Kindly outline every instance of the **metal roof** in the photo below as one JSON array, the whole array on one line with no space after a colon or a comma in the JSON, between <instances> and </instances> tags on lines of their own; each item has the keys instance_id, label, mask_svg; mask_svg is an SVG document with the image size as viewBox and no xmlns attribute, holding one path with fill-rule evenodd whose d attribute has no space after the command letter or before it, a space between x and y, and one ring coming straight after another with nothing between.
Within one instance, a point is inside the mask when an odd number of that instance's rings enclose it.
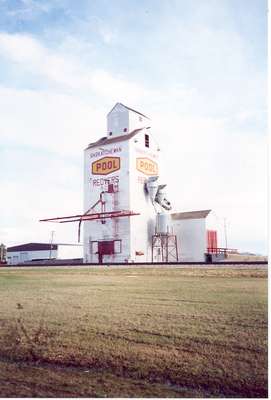
<instances>
[{"instance_id":1,"label":"metal roof","mask_svg":"<svg viewBox=\"0 0 271 400\"><path fill-rule=\"evenodd\" d=\"M108 138L109 137L103 137L95 142L89 144L87 148L85 150L89 149L90 148L95 147L99 145L103 145L120 142L128 140L135 136L138 133L145 128L138 128L140 129L136 129L129 133L125 135L121 135L116 137L112 137Z\"/></svg>"},{"instance_id":2,"label":"metal roof","mask_svg":"<svg viewBox=\"0 0 271 400\"><path fill-rule=\"evenodd\" d=\"M198 211L194 211L177 213L173 213L171 214L171 218L174 220L195 219L199 219L206 218L211 211L212 210L202 210Z\"/></svg>"},{"instance_id":3,"label":"metal roof","mask_svg":"<svg viewBox=\"0 0 271 400\"><path fill-rule=\"evenodd\" d=\"M117 102L108 114L110 114L116 106L116 105L120 105L131 111L132 111L148 119L151 119L145 115L144 114L129 107L123 104L124 103Z\"/></svg>"},{"instance_id":4,"label":"metal roof","mask_svg":"<svg viewBox=\"0 0 271 400\"><path fill-rule=\"evenodd\" d=\"M22 251L35 251L48 250L52 249L53 250L57 250L59 245L47 243L26 243L28 244L23 244L9 247L7 248L7 252Z\"/></svg>"}]
</instances>

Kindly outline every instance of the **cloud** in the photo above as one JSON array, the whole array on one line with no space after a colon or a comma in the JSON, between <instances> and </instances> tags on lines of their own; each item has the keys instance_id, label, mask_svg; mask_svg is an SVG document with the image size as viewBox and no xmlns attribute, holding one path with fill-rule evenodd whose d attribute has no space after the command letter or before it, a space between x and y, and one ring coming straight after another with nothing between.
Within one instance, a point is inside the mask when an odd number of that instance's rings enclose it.
<instances>
[{"instance_id":1,"label":"cloud","mask_svg":"<svg viewBox=\"0 0 271 400\"><path fill-rule=\"evenodd\" d=\"M42 45L39 41L28 35L20 34L14 34L0 33L0 52L1 56L10 62L18 64L18 67L22 68L27 72L43 77L50 81L67 89L76 89L82 92L103 97L115 98L117 92L119 97L129 101L133 99L137 101L142 97L150 94L146 89L137 84L124 79L119 76L114 77L109 73L101 69L97 70L85 65L83 65L72 57L67 55L62 55L49 49Z\"/></svg>"},{"instance_id":2,"label":"cloud","mask_svg":"<svg viewBox=\"0 0 271 400\"><path fill-rule=\"evenodd\" d=\"M41 76L53 82L67 87L73 89L86 87L84 86L88 84L88 76L85 76L80 69L80 65L74 62L68 57L64 57L55 53L44 46L40 42L29 35L21 34L14 34L0 33L0 52L1 56L11 62L16 63L18 67L22 68L27 72Z\"/></svg>"},{"instance_id":3,"label":"cloud","mask_svg":"<svg viewBox=\"0 0 271 400\"><path fill-rule=\"evenodd\" d=\"M32 20L38 16L42 14L48 14L52 9L52 4L50 1L46 1L24 0L20 0L18 5L17 6L10 9L8 9L7 14L9 17L15 18L22 21L27 20Z\"/></svg>"},{"instance_id":4,"label":"cloud","mask_svg":"<svg viewBox=\"0 0 271 400\"><path fill-rule=\"evenodd\" d=\"M48 91L22 90L0 87L0 101L1 113L0 126L1 138L6 144L13 145L24 145L38 149L46 150L57 152L61 155L72 155L81 154L86 145L104 135L106 128L104 117L105 110L101 107L99 108L91 102L87 103L71 95L66 95Z\"/></svg>"},{"instance_id":5,"label":"cloud","mask_svg":"<svg viewBox=\"0 0 271 400\"><path fill-rule=\"evenodd\" d=\"M114 34L115 29L112 29L109 24L106 24L100 17L96 16L91 16L85 20L84 23L85 25L89 25L89 28L96 31L101 37L103 41L106 45L109 45L113 43L115 38L115 32ZM82 20L80 24L82 27Z\"/></svg>"}]
</instances>

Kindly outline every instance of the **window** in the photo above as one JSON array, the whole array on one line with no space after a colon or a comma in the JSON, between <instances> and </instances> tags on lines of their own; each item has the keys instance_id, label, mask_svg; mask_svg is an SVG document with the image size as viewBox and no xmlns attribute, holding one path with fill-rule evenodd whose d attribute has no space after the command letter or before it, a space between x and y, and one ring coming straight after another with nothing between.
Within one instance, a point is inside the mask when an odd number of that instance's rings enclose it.
<instances>
[{"instance_id":1,"label":"window","mask_svg":"<svg viewBox=\"0 0 271 400\"><path fill-rule=\"evenodd\" d=\"M114 250L115 254L118 254L122 252L121 240L117 240L119 239L115 240L114 241Z\"/></svg>"},{"instance_id":2,"label":"window","mask_svg":"<svg viewBox=\"0 0 271 400\"><path fill-rule=\"evenodd\" d=\"M149 135L145 134L145 147L148 147L149 149Z\"/></svg>"},{"instance_id":3,"label":"window","mask_svg":"<svg viewBox=\"0 0 271 400\"><path fill-rule=\"evenodd\" d=\"M90 244L90 253L93 254L97 254L98 252L98 241L91 241Z\"/></svg>"}]
</instances>

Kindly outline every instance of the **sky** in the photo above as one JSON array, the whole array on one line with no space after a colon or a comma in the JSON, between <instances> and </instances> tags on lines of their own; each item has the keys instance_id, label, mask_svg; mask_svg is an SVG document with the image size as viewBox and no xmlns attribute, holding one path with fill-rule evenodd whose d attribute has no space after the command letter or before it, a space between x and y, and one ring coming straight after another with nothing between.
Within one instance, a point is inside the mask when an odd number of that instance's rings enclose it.
<instances>
[{"instance_id":1,"label":"sky","mask_svg":"<svg viewBox=\"0 0 271 400\"><path fill-rule=\"evenodd\" d=\"M40 218L77 214L83 212L83 148L106 134L106 115L117 101L141 112L151 118L152 133L160 144L162 161L162 176L167 186L167 193L175 212L212 209L213 226L217 228L219 245L225 246L224 224L226 226L228 247L261 254L267 253L267 2L263 0L61 0L0 0L0 173L1 185L0 208L0 241L8 246L30 242L48 242L54 229L56 242L77 242L77 224L39 223Z\"/></svg>"}]
</instances>

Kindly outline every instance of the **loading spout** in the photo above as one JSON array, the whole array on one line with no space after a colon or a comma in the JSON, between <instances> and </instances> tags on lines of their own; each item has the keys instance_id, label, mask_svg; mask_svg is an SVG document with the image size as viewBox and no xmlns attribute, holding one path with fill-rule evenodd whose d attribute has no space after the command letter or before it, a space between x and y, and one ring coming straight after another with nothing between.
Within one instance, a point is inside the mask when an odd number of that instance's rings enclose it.
<instances>
[{"instance_id":1,"label":"loading spout","mask_svg":"<svg viewBox=\"0 0 271 400\"><path fill-rule=\"evenodd\" d=\"M151 201L155 209L156 213L157 213L156 205L157 206L158 205L163 209L167 210L168 211L172 209L171 204L167 199L165 194L165 190L166 184L160 184L159 186L158 182L159 176L154 176L149 178L148 178L145 184L145 187L147 191Z\"/></svg>"}]
</instances>

